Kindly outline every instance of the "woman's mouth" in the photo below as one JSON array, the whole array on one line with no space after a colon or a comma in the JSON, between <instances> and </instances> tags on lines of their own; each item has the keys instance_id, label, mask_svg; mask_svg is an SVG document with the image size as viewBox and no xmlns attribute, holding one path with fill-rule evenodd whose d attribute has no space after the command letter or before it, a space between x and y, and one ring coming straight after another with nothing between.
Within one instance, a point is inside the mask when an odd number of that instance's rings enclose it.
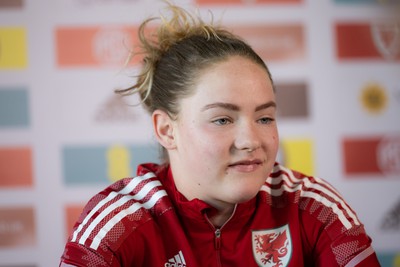
<instances>
[{"instance_id":1,"label":"woman's mouth","mask_svg":"<svg viewBox=\"0 0 400 267\"><path fill-rule=\"evenodd\" d=\"M257 160L245 160L234 162L234 163L229 165L229 168L239 172L252 172L256 170L261 166L263 162L261 160L255 159Z\"/></svg>"}]
</instances>

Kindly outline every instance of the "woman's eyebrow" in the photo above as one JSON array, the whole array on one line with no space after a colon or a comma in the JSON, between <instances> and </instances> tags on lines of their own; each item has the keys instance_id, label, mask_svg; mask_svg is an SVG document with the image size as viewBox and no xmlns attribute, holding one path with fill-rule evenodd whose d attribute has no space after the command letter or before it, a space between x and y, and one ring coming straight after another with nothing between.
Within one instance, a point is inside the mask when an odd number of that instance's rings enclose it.
<instances>
[{"instance_id":1,"label":"woman's eyebrow","mask_svg":"<svg viewBox=\"0 0 400 267\"><path fill-rule=\"evenodd\" d=\"M276 104L274 101L270 101L268 102L256 107L255 111L259 111L265 109L272 108L276 108L277 105Z\"/></svg>"},{"instance_id":2,"label":"woman's eyebrow","mask_svg":"<svg viewBox=\"0 0 400 267\"><path fill-rule=\"evenodd\" d=\"M217 103L212 103L205 106L201 109L203 111L214 108L221 108L233 111L240 111L240 107L237 105L229 103L219 102L215 102ZM269 101L269 102L262 104L256 107L255 110L256 112L261 110L271 108L271 107L276 108L276 103L273 101Z\"/></svg>"},{"instance_id":3,"label":"woman's eyebrow","mask_svg":"<svg viewBox=\"0 0 400 267\"><path fill-rule=\"evenodd\" d=\"M217 103L212 103L205 106L201 109L203 111L214 108L221 108L234 111L238 111L240 110L239 106L235 105L235 104L220 102L215 102Z\"/></svg>"}]
</instances>

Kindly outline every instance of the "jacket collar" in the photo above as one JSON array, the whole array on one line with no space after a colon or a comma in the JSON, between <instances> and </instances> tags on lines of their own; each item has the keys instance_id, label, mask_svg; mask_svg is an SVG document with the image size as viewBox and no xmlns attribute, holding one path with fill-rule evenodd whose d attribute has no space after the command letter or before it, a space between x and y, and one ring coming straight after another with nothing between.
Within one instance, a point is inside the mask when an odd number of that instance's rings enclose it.
<instances>
[{"instance_id":1,"label":"jacket collar","mask_svg":"<svg viewBox=\"0 0 400 267\"><path fill-rule=\"evenodd\" d=\"M203 201L198 199L189 200L182 194L178 191L175 185L171 169L168 165L146 164L138 166L138 175L151 171L155 173L157 177L163 185L169 196L171 202L172 202L180 217L192 222L195 221L209 224L211 223L207 220L207 216L211 217L213 213L218 212L215 208ZM232 224L236 225L244 224L254 212L257 204L257 197L256 197L248 201L237 205L231 218L227 223L227 226Z\"/></svg>"}]
</instances>

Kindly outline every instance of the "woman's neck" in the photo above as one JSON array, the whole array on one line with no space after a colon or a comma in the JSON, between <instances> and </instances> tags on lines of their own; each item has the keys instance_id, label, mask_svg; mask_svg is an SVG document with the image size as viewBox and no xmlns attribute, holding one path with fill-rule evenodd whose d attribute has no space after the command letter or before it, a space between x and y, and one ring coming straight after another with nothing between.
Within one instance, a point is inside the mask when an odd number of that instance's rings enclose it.
<instances>
[{"instance_id":1,"label":"woman's neck","mask_svg":"<svg viewBox=\"0 0 400 267\"><path fill-rule=\"evenodd\" d=\"M219 228L225 224L232 216L234 212L235 208L235 206L231 206L231 207L220 210L217 212L211 215L207 215L209 216L208 218L210 221L214 226L214 227Z\"/></svg>"}]
</instances>

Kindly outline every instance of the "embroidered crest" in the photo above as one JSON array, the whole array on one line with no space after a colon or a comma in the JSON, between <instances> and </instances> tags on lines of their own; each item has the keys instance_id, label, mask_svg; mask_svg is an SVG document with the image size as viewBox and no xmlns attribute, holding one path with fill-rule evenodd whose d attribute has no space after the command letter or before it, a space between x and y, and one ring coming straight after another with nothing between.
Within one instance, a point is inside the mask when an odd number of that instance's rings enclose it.
<instances>
[{"instance_id":1,"label":"embroidered crest","mask_svg":"<svg viewBox=\"0 0 400 267\"><path fill-rule=\"evenodd\" d=\"M283 227L273 229L253 231L252 236L253 254L255 259L259 266L266 267L286 267L290 260L292 252L292 245L290 233L288 225L281 226Z\"/></svg>"}]
</instances>

